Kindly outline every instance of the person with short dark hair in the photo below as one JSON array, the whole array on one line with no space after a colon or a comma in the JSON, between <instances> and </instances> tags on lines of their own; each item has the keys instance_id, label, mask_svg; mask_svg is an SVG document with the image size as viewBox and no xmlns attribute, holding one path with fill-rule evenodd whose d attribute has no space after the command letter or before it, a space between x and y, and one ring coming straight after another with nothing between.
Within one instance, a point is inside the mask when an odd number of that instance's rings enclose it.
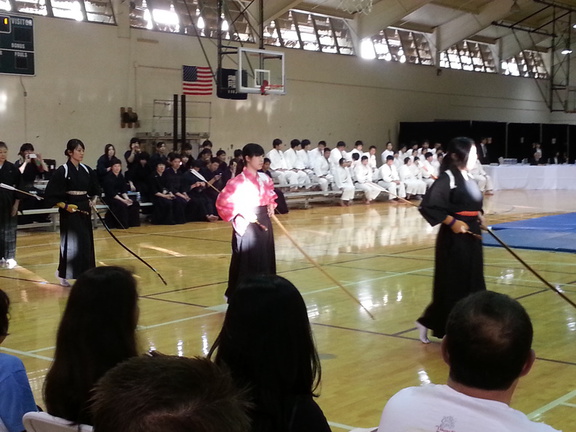
<instances>
[{"instance_id":1,"label":"person with short dark hair","mask_svg":"<svg viewBox=\"0 0 576 432\"><path fill-rule=\"evenodd\" d=\"M219 220L215 205L216 198L209 193L210 188L207 180L200 174L200 170L204 167L204 162L198 159L193 162L190 170L183 174L182 188L181 192L186 194L190 200L186 208L186 215L187 221L202 221L215 222Z\"/></svg>"},{"instance_id":2,"label":"person with short dark hair","mask_svg":"<svg viewBox=\"0 0 576 432\"><path fill-rule=\"evenodd\" d=\"M286 163L287 167L291 172L295 173L297 177L296 182L299 187L304 187L307 189L309 189L311 185L311 180L305 170L305 164L298 153L301 151L301 142L297 139L293 139L290 143L290 148L284 152L284 159Z\"/></svg>"},{"instance_id":3,"label":"person with short dark hair","mask_svg":"<svg viewBox=\"0 0 576 432\"><path fill-rule=\"evenodd\" d=\"M44 383L44 397L48 413L80 424L92 424L92 417L89 410L89 401L94 385L107 371L121 362L138 354L136 331L138 316L138 294L136 281L132 273L122 267L106 266L94 268L80 275L72 288L58 329L54 359Z\"/></svg>"},{"instance_id":4,"label":"person with short dark hair","mask_svg":"<svg viewBox=\"0 0 576 432\"><path fill-rule=\"evenodd\" d=\"M137 164L136 156L141 153L140 142L139 138L135 137L130 139L129 149L124 153L124 157L126 162L126 166L127 178L131 181L131 171Z\"/></svg>"},{"instance_id":5,"label":"person with short dark hair","mask_svg":"<svg viewBox=\"0 0 576 432\"><path fill-rule=\"evenodd\" d=\"M21 157L13 164L18 168L22 175L22 182L23 190L28 191L33 189L34 183L43 173L48 171L48 167L44 161L41 154L36 152L32 143L25 143L21 145L18 155Z\"/></svg>"},{"instance_id":6,"label":"person with short dark hair","mask_svg":"<svg viewBox=\"0 0 576 432\"><path fill-rule=\"evenodd\" d=\"M365 203L369 204L382 192L382 188L372 181L373 177L372 169L368 166L369 160L368 156L361 156L361 161L354 169L355 178L356 182L355 187L364 192ZM354 154L358 156L358 153Z\"/></svg>"},{"instance_id":7,"label":"person with short dark hair","mask_svg":"<svg viewBox=\"0 0 576 432\"><path fill-rule=\"evenodd\" d=\"M323 151L324 153L322 157L315 159L314 172L315 176L320 187L323 192L328 192L329 187L333 185L334 178L329 161L331 150L326 147Z\"/></svg>"},{"instance_id":8,"label":"person with short dark hair","mask_svg":"<svg viewBox=\"0 0 576 432\"><path fill-rule=\"evenodd\" d=\"M341 206L349 206L354 198L355 193L355 189L353 181L349 169L350 162L348 162L342 157L339 162L339 166L333 169L332 171L334 178L334 184L337 189L342 191L340 203Z\"/></svg>"},{"instance_id":9,"label":"person with short dark hair","mask_svg":"<svg viewBox=\"0 0 576 432\"><path fill-rule=\"evenodd\" d=\"M265 156L271 161L270 168L273 178L278 180L280 186L286 186L288 185L296 187L298 183L298 174L290 170L283 151L282 150L284 145L281 139L277 138L272 141L273 149L268 152Z\"/></svg>"},{"instance_id":10,"label":"person with short dark hair","mask_svg":"<svg viewBox=\"0 0 576 432\"><path fill-rule=\"evenodd\" d=\"M441 346L443 359L449 366L450 370L447 385L428 385L403 389L389 400L383 411L378 432L400 432L445 430L467 432L502 431L527 432L555 432L553 428L547 425L530 421L527 416L509 406L513 395L520 378L528 374L535 360L535 354L532 349L533 329L529 316L517 301L505 295L488 291L481 291L462 299L454 306L447 320L446 333Z\"/></svg>"},{"instance_id":11,"label":"person with short dark hair","mask_svg":"<svg viewBox=\"0 0 576 432\"><path fill-rule=\"evenodd\" d=\"M177 224L182 224L186 222L186 208L189 204L190 199L188 195L184 192L185 188L183 180L183 175L180 170L181 164L181 159L179 153L171 152L167 155L168 163L163 173L163 177L165 181L167 191L175 198L172 201L172 210L174 222Z\"/></svg>"},{"instance_id":12,"label":"person with short dark hair","mask_svg":"<svg viewBox=\"0 0 576 432\"><path fill-rule=\"evenodd\" d=\"M49 171L48 167L42 158L41 154L36 152L32 143L25 143L21 145L19 153L19 159L13 164L21 172L21 184L20 189L35 195L43 195L43 191L35 187L35 181L42 178L43 174ZM35 196L21 195L19 211L36 209L40 209L44 207L42 200L38 200ZM31 223L35 221L43 223L50 221L50 217L46 214L28 215L21 214L17 216L18 220L18 225Z\"/></svg>"},{"instance_id":13,"label":"person with short dark hair","mask_svg":"<svg viewBox=\"0 0 576 432\"><path fill-rule=\"evenodd\" d=\"M322 411L314 399L321 380L321 365L314 341L305 303L297 288L289 281L279 276L268 275L249 278L239 285L230 302L221 331L210 351L209 357L213 357L216 363L228 367L239 386L248 387L255 407L251 410L252 425L251 432L329 432L330 428Z\"/></svg>"},{"instance_id":14,"label":"person with short dark hair","mask_svg":"<svg viewBox=\"0 0 576 432\"><path fill-rule=\"evenodd\" d=\"M424 197L419 208L420 212L430 225L434 226L440 224L435 250L435 264L432 301L416 323L421 341L426 344L430 342L427 335L428 329L433 330L433 335L440 338L444 336L447 318L452 308L459 300L476 291L486 290L484 277L482 239L477 237L481 235L480 226L483 222L483 197L476 183L469 174L477 160L476 147L471 139L464 137L458 137L450 141L447 154L443 161L438 179L434 182Z\"/></svg>"},{"instance_id":15,"label":"person with short dark hair","mask_svg":"<svg viewBox=\"0 0 576 432\"><path fill-rule=\"evenodd\" d=\"M17 263L15 259L16 250L17 222L17 213L22 194L5 188L0 188L0 267L6 267L10 269L16 267ZM21 174L14 164L7 161L8 147L4 142L0 141L0 182L17 189L21 188Z\"/></svg>"},{"instance_id":16,"label":"person with short dark hair","mask_svg":"<svg viewBox=\"0 0 576 432\"><path fill-rule=\"evenodd\" d=\"M401 198L406 198L406 189L404 184L400 179L398 171L395 165L395 157L390 155L386 156L386 163L379 168L379 178L378 185L380 186L389 192L389 200L397 201Z\"/></svg>"},{"instance_id":17,"label":"person with short dark hair","mask_svg":"<svg viewBox=\"0 0 576 432\"><path fill-rule=\"evenodd\" d=\"M168 167L167 153L166 155L167 150L166 145L163 141L158 141L155 146L156 151L152 154L150 158L149 163L153 170L154 170L159 163L162 162Z\"/></svg>"},{"instance_id":18,"label":"person with short dark hair","mask_svg":"<svg viewBox=\"0 0 576 432\"><path fill-rule=\"evenodd\" d=\"M249 403L246 399L245 390L239 390L228 370L204 358L191 358L172 356L157 355L131 358L110 370L97 384L92 401L94 432L250 432Z\"/></svg>"},{"instance_id":19,"label":"person with short dark hair","mask_svg":"<svg viewBox=\"0 0 576 432\"><path fill-rule=\"evenodd\" d=\"M152 168L149 162L150 156L147 152L143 151L137 154L135 158L135 162L131 170L130 178L126 179L132 182L136 191L140 192L142 202L147 202L151 201L150 192L150 178L152 174Z\"/></svg>"},{"instance_id":20,"label":"person with short dark hair","mask_svg":"<svg viewBox=\"0 0 576 432\"><path fill-rule=\"evenodd\" d=\"M103 200L108 207L105 217L106 224L109 228L124 229L132 227L140 226L140 207L138 202L129 198L128 194L128 185L121 171L122 167L120 159L113 158L111 162L111 171L104 176L102 183L104 194Z\"/></svg>"},{"instance_id":21,"label":"person with short dark hair","mask_svg":"<svg viewBox=\"0 0 576 432\"><path fill-rule=\"evenodd\" d=\"M327 146L326 141L322 140L318 142L317 147L313 149L308 151L311 165L314 167L316 163L319 159L324 158L324 150Z\"/></svg>"},{"instance_id":22,"label":"person with short dark hair","mask_svg":"<svg viewBox=\"0 0 576 432\"><path fill-rule=\"evenodd\" d=\"M277 206L275 211L280 214L285 214L289 213L289 209L286 202L284 194L280 189L275 187L274 190L277 196L276 200ZM267 158L264 158L263 166L261 172L265 173L268 177L272 178L272 175L270 171L270 165L271 161Z\"/></svg>"},{"instance_id":23,"label":"person with short dark hair","mask_svg":"<svg viewBox=\"0 0 576 432\"><path fill-rule=\"evenodd\" d=\"M149 180L149 191L153 204L153 210L151 222L152 224L161 225L174 225L175 223L173 206L175 197L170 191L168 187L167 180L163 175L166 168L166 163L162 161L159 161Z\"/></svg>"},{"instance_id":24,"label":"person with short dark hair","mask_svg":"<svg viewBox=\"0 0 576 432\"><path fill-rule=\"evenodd\" d=\"M25 430L22 422L22 418L25 413L30 412L37 411L37 409L24 365L19 358L11 355L0 352L0 430L11 432L21 432ZM9 323L9 312L10 302L9 298L5 292L0 289L0 345L8 335Z\"/></svg>"},{"instance_id":25,"label":"person with short dark hair","mask_svg":"<svg viewBox=\"0 0 576 432\"><path fill-rule=\"evenodd\" d=\"M382 152L381 157L382 164L386 164L387 157L389 156L393 156L394 154L393 144L390 142L388 142L387 141L385 150Z\"/></svg>"},{"instance_id":26,"label":"person with short dark hair","mask_svg":"<svg viewBox=\"0 0 576 432\"><path fill-rule=\"evenodd\" d=\"M249 276L267 274L276 274L276 260L272 224L270 219L277 205L273 181L265 174L258 171L262 169L264 158L264 149L258 144L251 143L244 146L243 150L244 168L242 173L231 179L220 193L216 202L216 207L221 218L226 221L231 221L233 226L232 253L229 271L228 286L225 294L229 300L241 279Z\"/></svg>"},{"instance_id":27,"label":"person with short dark hair","mask_svg":"<svg viewBox=\"0 0 576 432\"><path fill-rule=\"evenodd\" d=\"M96 266L90 200L101 194L100 186L95 172L89 167L82 163L86 146L80 139L70 139L67 144L65 154L69 160L54 172L45 190L45 203L49 206L55 206L59 207L60 229L60 251L59 264L56 276L62 286L70 286L68 279L75 279L87 270Z\"/></svg>"}]
</instances>

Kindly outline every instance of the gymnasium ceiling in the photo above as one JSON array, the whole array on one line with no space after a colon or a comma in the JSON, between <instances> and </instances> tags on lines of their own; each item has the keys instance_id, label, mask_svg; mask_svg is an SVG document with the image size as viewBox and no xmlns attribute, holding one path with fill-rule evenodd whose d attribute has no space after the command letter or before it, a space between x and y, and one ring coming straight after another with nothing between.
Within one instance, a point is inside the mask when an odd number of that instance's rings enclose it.
<instances>
[{"instance_id":1,"label":"gymnasium ceiling","mask_svg":"<svg viewBox=\"0 0 576 432\"><path fill-rule=\"evenodd\" d=\"M543 51L551 47L551 34L555 34L557 38L572 40L568 35L576 30L570 30L576 14L570 13L570 9L576 10L576 0L563 0L559 1L543 0L373 0L372 10L368 13L348 13L342 9L343 2L353 0L264 0L264 23L277 18L291 9L349 19L359 40L371 36L388 27L417 31L434 35L437 50L442 51L465 39L494 44L499 43L504 53L519 51L519 45L524 49L539 49ZM258 16L256 6L252 5L250 9L252 16Z\"/></svg>"}]
</instances>

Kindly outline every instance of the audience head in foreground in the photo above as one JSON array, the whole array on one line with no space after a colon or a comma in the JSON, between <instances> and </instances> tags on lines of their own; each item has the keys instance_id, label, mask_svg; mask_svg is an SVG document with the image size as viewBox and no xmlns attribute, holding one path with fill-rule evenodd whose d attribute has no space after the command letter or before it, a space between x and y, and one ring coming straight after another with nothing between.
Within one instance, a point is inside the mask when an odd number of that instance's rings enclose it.
<instances>
[{"instance_id":1,"label":"audience head in foreground","mask_svg":"<svg viewBox=\"0 0 576 432\"><path fill-rule=\"evenodd\" d=\"M14 431L19 432L24 430L22 418L25 413L38 410L37 409L27 375L22 361L17 357L1 352L0 353L0 431L5 431L10 432ZM8 335L9 323L9 313L10 301L8 296L4 291L0 289L0 345Z\"/></svg>"},{"instance_id":2,"label":"audience head in foreground","mask_svg":"<svg viewBox=\"0 0 576 432\"><path fill-rule=\"evenodd\" d=\"M94 385L106 372L117 364L138 354L136 335L136 328L138 317L138 297L136 281L131 272L121 267L110 266L93 268L80 275L72 288L58 329L54 361L46 377L44 388L44 396L48 413L78 423L91 424L91 418L87 405Z\"/></svg>"},{"instance_id":3,"label":"audience head in foreground","mask_svg":"<svg viewBox=\"0 0 576 432\"><path fill-rule=\"evenodd\" d=\"M92 405L95 432L230 432L250 432L250 420L247 412L249 405L243 392L236 387L230 374L226 369L218 366L207 359L158 355L131 358L112 369L101 379L95 389Z\"/></svg>"},{"instance_id":4,"label":"audience head in foreground","mask_svg":"<svg viewBox=\"0 0 576 432\"><path fill-rule=\"evenodd\" d=\"M384 408L378 432L398 432L418 430L452 430L462 432L477 432L489 430L501 430L531 432L553 432L553 428L544 424L530 421L525 414L508 407L520 378L528 374L534 362L535 355L532 349L533 328L528 314L518 302L505 295L489 291L481 291L467 297L458 302L449 315L446 328L446 335L442 342L442 355L450 370L447 385L428 385L403 389L391 398Z\"/></svg>"},{"instance_id":5,"label":"audience head in foreground","mask_svg":"<svg viewBox=\"0 0 576 432\"><path fill-rule=\"evenodd\" d=\"M251 413L253 425L251 431L256 432L272 431L279 432L313 430L321 432L330 430L322 412L312 398L320 383L321 373L320 363L313 338L305 304L301 295L293 284L280 276L259 276L244 279L231 298L222 329L213 346L210 355L215 352L215 363L228 365L238 385L250 387L251 398L255 406Z\"/></svg>"}]
</instances>

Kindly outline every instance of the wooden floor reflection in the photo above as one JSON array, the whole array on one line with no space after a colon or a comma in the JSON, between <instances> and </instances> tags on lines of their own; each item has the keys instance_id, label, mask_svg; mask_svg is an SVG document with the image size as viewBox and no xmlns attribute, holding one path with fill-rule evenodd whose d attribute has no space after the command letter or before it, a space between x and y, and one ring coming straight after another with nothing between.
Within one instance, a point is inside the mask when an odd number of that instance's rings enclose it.
<instances>
[{"instance_id":1,"label":"wooden floor reflection","mask_svg":"<svg viewBox=\"0 0 576 432\"><path fill-rule=\"evenodd\" d=\"M328 279L308 262L278 229L275 233L279 274L291 280L301 291L306 301L322 360L323 384L319 402L335 431L377 425L382 408L388 398L403 387L429 382L444 383L448 369L440 358L438 342L423 346L418 340L413 322L430 300L433 269L433 247L436 231L428 226L413 206L376 203L370 206L358 204L348 208L318 206L308 210L294 210L280 218L303 248L365 305L375 317L375 321ZM115 232L118 237L159 271L169 283L165 287L156 275L118 246L102 228L95 233L98 264L127 266L137 274L141 294L140 337L143 350L153 347L165 353L192 356L207 353L221 325L225 308L223 297L230 255L231 228L226 222L162 226L146 226ZM576 345L572 339L576 330L576 311L529 273L503 249L485 247L485 271L488 288L518 298L532 317L535 328L535 348L538 359L531 374L522 380L513 401L513 406L563 431L576 430ZM55 284L54 274L58 257L58 233L22 229L18 234L18 267L13 270L0 270L0 285L12 299L10 335L0 349L18 356L25 362L38 405L44 406L40 389L53 354L56 328L69 291ZM576 206L576 193L567 191L501 191L486 199L485 207L489 224L573 211ZM519 254L548 280L576 301L576 260L573 254L520 250Z\"/></svg>"}]
</instances>

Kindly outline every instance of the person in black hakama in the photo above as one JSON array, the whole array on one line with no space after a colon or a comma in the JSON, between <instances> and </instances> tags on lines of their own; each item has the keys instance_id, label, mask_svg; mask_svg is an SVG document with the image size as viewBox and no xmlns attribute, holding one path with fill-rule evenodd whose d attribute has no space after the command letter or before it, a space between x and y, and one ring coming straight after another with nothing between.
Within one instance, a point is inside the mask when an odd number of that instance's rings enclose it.
<instances>
[{"instance_id":1,"label":"person in black hakama","mask_svg":"<svg viewBox=\"0 0 576 432\"><path fill-rule=\"evenodd\" d=\"M168 190L166 178L163 176L166 166L164 162L159 162L156 166L155 170L150 177L149 190L153 205L152 224L161 225L173 225L175 224L173 212L173 201L175 200L175 196Z\"/></svg>"},{"instance_id":2,"label":"person in black hakama","mask_svg":"<svg viewBox=\"0 0 576 432\"><path fill-rule=\"evenodd\" d=\"M424 197L419 208L422 215L432 226L441 224L436 243L434 280L432 301L416 323L422 343L429 343L426 330L431 329L435 337L443 338L447 317L455 304L461 299L474 292L486 289L483 271L483 261L482 240L467 232L469 231L480 236L481 232L480 226L483 222L482 194L476 183L468 174L468 170L473 168L477 160L476 147L470 138L454 138L449 145L448 152L443 161L438 179L434 182Z\"/></svg>"},{"instance_id":3,"label":"person in black hakama","mask_svg":"<svg viewBox=\"0 0 576 432\"><path fill-rule=\"evenodd\" d=\"M203 160L194 161L190 170L184 174L184 189L191 200L187 209L187 213L188 221L205 221L214 222L219 220L215 204L218 193L211 187L219 178L213 177L210 179L205 178L200 172L203 165ZM212 190L216 195L212 194Z\"/></svg>"},{"instance_id":4,"label":"person in black hakama","mask_svg":"<svg viewBox=\"0 0 576 432\"><path fill-rule=\"evenodd\" d=\"M173 201L172 201L174 222L177 224L182 224L186 222L186 208L190 198L185 194L181 192L183 175L179 170L181 163L180 155L176 153L170 153L168 156L168 164L163 174L166 184L166 188L174 197Z\"/></svg>"},{"instance_id":5,"label":"person in black hakama","mask_svg":"<svg viewBox=\"0 0 576 432\"><path fill-rule=\"evenodd\" d=\"M45 199L47 204L59 207L60 225L60 256L57 276L62 286L71 286L67 279L75 279L87 270L95 267L95 256L91 216L90 197L100 196L101 192L95 171L82 163L85 147L81 140L72 139L68 141L65 153L69 160L55 171L46 188Z\"/></svg>"},{"instance_id":6,"label":"person in black hakama","mask_svg":"<svg viewBox=\"0 0 576 432\"><path fill-rule=\"evenodd\" d=\"M130 199L127 194L128 190L127 182L121 172L121 161L115 157L111 162L111 171L103 177L102 187L104 192L104 201L109 208L105 216L106 225L111 228L127 229L125 228L140 226L140 219L139 215L140 211L139 203Z\"/></svg>"},{"instance_id":7,"label":"person in black hakama","mask_svg":"<svg viewBox=\"0 0 576 432\"><path fill-rule=\"evenodd\" d=\"M229 181L218 197L216 205L220 217L226 221L231 221L233 225L232 248L232 254L229 272L228 286L225 294L229 300L240 281L245 277L259 275L276 275L276 265L274 241L271 218L276 207L276 196L272 179L265 174L257 171L262 169L264 154L263 148L257 144L247 144L243 149L244 169L241 173Z\"/></svg>"},{"instance_id":8,"label":"person in black hakama","mask_svg":"<svg viewBox=\"0 0 576 432\"><path fill-rule=\"evenodd\" d=\"M17 265L15 258L16 249L17 215L18 208L22 195L14 191L3 188L0 188L0 266L12 269ZM21 189L21 174L14 164L7 161L8 148L5 143L0 141L0 182L6 185L17 189Z\"/></svg>"}]
</instances>

